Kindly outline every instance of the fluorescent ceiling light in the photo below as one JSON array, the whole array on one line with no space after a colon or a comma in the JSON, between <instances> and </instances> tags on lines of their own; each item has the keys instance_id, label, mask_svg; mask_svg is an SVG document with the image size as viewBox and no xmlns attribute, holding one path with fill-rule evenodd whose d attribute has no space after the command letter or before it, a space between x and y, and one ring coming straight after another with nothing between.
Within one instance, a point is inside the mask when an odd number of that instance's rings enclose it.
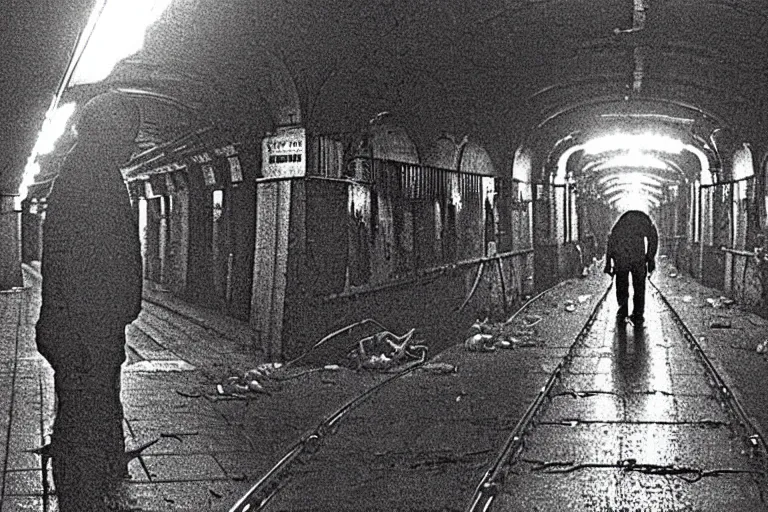
<instances>
[{"instance_id":1,"label":"fluorescent ceiling light","mask_svg":"<svg viewBox=\"0 0 768 512\"><path fill-rule=\"evenodd\" d=\"M108 77L117 63L141 50L143 46L147 28L157 21L173 0L101 0L95 6L79 48L79 57L70 82L71 85L97 83Z\"/></svg>"},{"instance_id":2,"label":"fluorescent ceiling light","mask_svg":"<svg viewBox=\"0 0 768 512\"><path fill-rule=\"evenodd\" d=\"M68 103L61 105L47 113L34 147L28 159L25 167L21 185L19 191L20 200L25 199L27 194L29 185L34 182L34 178L40 171L40 166L38 161L38 157L53 152L56 142L64 133L70 119L75 111L76 103Z\"/></svg>"}]
</instances>

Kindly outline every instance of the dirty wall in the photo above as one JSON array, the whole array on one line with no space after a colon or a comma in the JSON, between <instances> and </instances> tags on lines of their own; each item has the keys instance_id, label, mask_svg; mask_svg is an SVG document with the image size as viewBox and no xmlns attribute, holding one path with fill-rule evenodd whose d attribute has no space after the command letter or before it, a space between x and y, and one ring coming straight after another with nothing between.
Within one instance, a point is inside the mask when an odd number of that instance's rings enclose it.
<instances>
[{"instance_id":1,"label":"dirty wall","mask_svg":"<svg viewBox=\"0 0 768 512\"><path fill-rule=\"evenodd\" d=\"M521 303L524 295L532 291L533 254L530 247L507 247L509 251L496 255L496 220L493 189L494 178L392 162L379 162L365 181L310 178L295 181L292 189L285 311L283 330L283 357L289 359L300 354L327 333L370 316L397 333L416 326L436 349L456 342L469 321L486 317L501 318ZM504 226L511 239L530 240L530 236L512 235L513 226Z\"/></svg>"}]
</instances>

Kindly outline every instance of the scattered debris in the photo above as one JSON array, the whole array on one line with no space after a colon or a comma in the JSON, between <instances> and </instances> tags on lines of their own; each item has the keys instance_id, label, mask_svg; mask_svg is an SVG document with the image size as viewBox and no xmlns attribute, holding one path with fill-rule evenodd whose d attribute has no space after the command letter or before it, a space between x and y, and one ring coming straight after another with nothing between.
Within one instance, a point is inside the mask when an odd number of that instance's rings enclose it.
<instances>
[{"instance_id":1,"label":"scattered debris","mask_svg":"<svg viewBox=\"0 0 768 512\"><path fill-rule=\"evenodd\" d=\"M457 373L458 370L456 366L448 363L438 362L429 362L431 363L426 363L420 367L420 370L435 374L452 374Z\"/></svg>"},{"instance_id":2,"label":"scattered debris","mask_svg":"<svg viewBox=\"0 0 768 512\"><path fill-rule=\"evenodd\" d=\"M578 296L578 299L577 299L579 303L583 303L590 299L592 296L592 294L584 294L586 295L582 295Z\"/></svg>"},{"instance_id":3,"label":"scattered debris","mask_svg":"<svg viewBox=\"0 0 768 512\"><path fill-rule=\"evenodd\" d=\"M410 362L423 362L426 358L428 347L423 344L423 340L414 340L415 328L402 335L398 336L388 331L383 331L359 340L358 345L349 355L357 369L380 370L391 370Z\"/></svg>"},{"instance_id":4,"label":"scattered debris","mask_svg":"<svg viewBox=\"0 0 768 512\"><path fill-rule=\"evenodd\" d=\"M200 398L202 395L199 393L187 393L180 390L176 390L176 393L183 397L188 398Z\"/></svg>"},{"instance_id":5,"label":"scattered debris","mask_svg":"<svg viewBox=\"0 0 768 512\"><path fill-rule=\"evenodd\" d=\"M494 334L495 329L493 325L489 321L487 317L486 319L482 321L478 319L469 329L467 335L469 337L478 334Z\"/></svg>"},{"instance_id":6,"label":"scattered debris","mask_svg":"<svg viewBox=\"0 0 768 512\"><path fill-rule=\"evenodd\" d=\"M724 307L728 307L734 304L734 300L726 297L722 296L718 298L707 298L706 301L712 308L717 309Z\"/></svg>"},{"instance_id":7,"label":"scattered debris","mask_svg":"<svg viewBox=\"0 0 768 512\"><path fill-rule=\"evenodd\" d=\"M678 273L673 271L668 274L670 278L674 278L678 277Z\"/></svg>"},{"instance_id":8,"label":"scattered debris","mask_svg":"<svg viewBox=\"0 0 768 512\"><path fill-rule=\"evenodd\" d=\"M532 327L536 325L542 320L541 316L537 315L529 314L531 315L526 315L524 318L525 324L526 322L527 327Z\"/></svg>"},{"instance_id":9,"label":"scattered debris","mask_svg":"<svg viewBox=\"0 0 768 512\"><path fill-rule=\"evenodd\" d=\"M277 371L283 367L282 363L262 363L255 368L247 371L243 375L229 377L225 382L216 386L217 393L224 396L243 397L251 393L257 393L270 395L272 391L279 389L279 380L285 380L278 378Z\"/></svg>"},{"instance_id":10,"label":"scattered debris","mask_svg":"<svg viewBox=\"0 0 768 512\"><path fill-rule=\"evenodd\" d=\"M730 320L726 319L719 319L721 320L716 320L710 323L710 328L714 328L729 329L733 326Z\"/></svg>"},{"instance_id":11,"label":"scattered debris","mask_svg":"<svg viewBox=\"0 0 768 512\"><path fill-rule=\"evenodd\" d=\"M768 340L765 340L758 344L756 348L756 352L762 354L764 354L768 352Z\"/></svg>"},{"instance_id":12,"label":"scattered debris","mask_svg":"<svg viewBox=\"0 0 768 512\"><path fill-rule=\"evenodd\" d=\"M493 343L494 336L490 334L477 333L468 337L465 341L465 348L470 351L479 352L487 352L495 350L494 341Z\"/></svg>"},{"instance_id":13,"label":"scattered debris","mask_svg":"<svg viewBox=\"0 0 768 512\"><path fill-rule=\"evenodd\" d=\"M495 350L494 343L496 334L499 332L487 319L483 320L478 320L470 326L467 332L467 337L465 340L464 345L467 350L475 352L489 352Z\"/></svg>"},{"instance_id":14,"label":"scattered debris","mask_svg":"<svg viewBox=\"0 0 768 512\"><path fill-rule=\"evenodd\" d=\"M542 321L542 316L530 314L517 320L505 322L501 324L491 324L487 320L475 322L468 331L464 345L467 350L479 352L491 352L497 349L511 349L538 346L542 343L540 339L535 338L536 334L535 326Z\"/></svg>"},{"instance_id":15,"label":"scattered debris","mask_svg":"<svg viewBox=\"0 0 768 512\"><path fill-rule=\"evenodd\" d=\"M575 312L577 308L574 302L568 299L565 303L565 311L570 312Z\"/></svg>"}]
</instances>

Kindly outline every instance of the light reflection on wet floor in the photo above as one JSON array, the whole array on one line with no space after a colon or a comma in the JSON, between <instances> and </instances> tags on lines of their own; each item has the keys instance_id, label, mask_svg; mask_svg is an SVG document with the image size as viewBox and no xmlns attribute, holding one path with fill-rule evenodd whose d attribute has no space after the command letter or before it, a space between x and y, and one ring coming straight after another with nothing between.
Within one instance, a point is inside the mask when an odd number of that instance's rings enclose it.
<instances>
[{"instance_id":1,"label":"light reflection on wet floor","mask_svg":"<svg viewBox=\"0 0 768 512\"><path fill-rule=\"evenodd\" d=\"M707 383L706 374L659 298L648 292L645 325L637 326L615 321L616 305L613 296L609 297L572 365L566 368L561 385L555 387L551 400L527 436L524 450L494 504L493 510L654 510L675 511L768 510L760 497L760 486L765 486L765 478L757 474L764 468L748 455L749 449L739 430L731 427L733 419ZM719 470L728 470L716 477L710 473ZM691 469L676 475L671 473L681 469Z\"/></svg>"}]
</instances>

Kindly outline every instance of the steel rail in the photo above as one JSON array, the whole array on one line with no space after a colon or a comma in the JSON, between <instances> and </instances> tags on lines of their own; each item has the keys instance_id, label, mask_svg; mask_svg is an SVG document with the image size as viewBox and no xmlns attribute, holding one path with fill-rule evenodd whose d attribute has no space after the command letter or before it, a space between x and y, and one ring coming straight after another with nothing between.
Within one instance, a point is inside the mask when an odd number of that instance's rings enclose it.
<instances>
[{"instance_id":1,"label":"steel rail","mask_svg":"<svg viewBox=\"0 0 768 512\"><path fill-rule=\"evenodd\" d=\"M762 450L763 462L768 464L768 460L764 460L768 453L768 447L765 436L760 428L749 416L715 367L710 358L707 356L697 338L684 322L678 313L655 283L649 279L649 282L656 293L669 310L675 323L691 346L698 357L709 373L722 399L730 408L746 431L749 440L753 448L760 446Z\"/></svg>"},{"instance_id":2,"label":"steel rail","mask_svg":"<svg viewBox=\"0 0 768 512\"><path fill-rule=\"evenodd\" d=\"M289 471L291 463L303 456L310 456L319 449L324 439L335 432L339 423L350 412L387 385L399 378L408 375L423 365L426 360L414 364L401 372L397 373L368 389L342 406L333 413L325 418L317 427L304 434L274 466L251 487L248 492L231 507L229 512L254 512L263 509L287 482L290 475ZM541 292L523 304L505 323L511 322L520 313L549 292L559 287L562 281ZM600 303L605 299L605 295L601 298ZM591 316L592 320L594 316L594 310ZM341 330L348 330L349 326Z\"/></svg>"},{"instance_id":3,"label":"steel rail","mask_svg":"<svg viewBox=\"0 0 768 512\"><path fill-rule=\"evenodd\" d=\"M539 411L545 400L560 377L565 366L571 362L575 354L575 350L580 343L590 332L602 305L608 296L613 286L613 280L594 307L583 327L576 336L567 353L553 371L533 402L529 406L512 431L493 463L483 476L476 488L469 506L467 512L487 511L491 505L503 484L506 469L514 458L518 456L523 447L523 438L526 431ZM514 316L508 322L512 320Z\"/></svg>"},{"instance_id":4,"label":"steel rail","mask_svg":"<svg viewBox=\"0 0 768 512\"><path fill-rule=\"evenodd\" d=\"M477 487L467 512L487 512L503 486L506 470L523 451L525 434L566 367L574 358L574 351L591 330L596 317L611 288L610 286L596 305L587 321L562 360L550 375L546 383L516 425L496 459L484 475ZM696 337L690 330L655 283L649 280L652 288L670 313L673 321L708 374L721 399L730 410L732 416L744 430L746 439L764 464L768 464L765 457L768 453L768 447L761 429L751 419L704 351Z\"/></svg>"}]
</instances>

